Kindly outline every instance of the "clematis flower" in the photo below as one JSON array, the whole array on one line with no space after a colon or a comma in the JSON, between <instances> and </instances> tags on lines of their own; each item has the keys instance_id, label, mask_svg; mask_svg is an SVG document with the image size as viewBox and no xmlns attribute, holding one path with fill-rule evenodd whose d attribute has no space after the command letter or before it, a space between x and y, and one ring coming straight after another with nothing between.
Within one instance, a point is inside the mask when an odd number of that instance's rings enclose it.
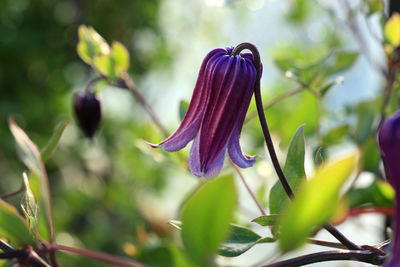
<instances>
[{"instance_id":1,"label":"clematis flower","mask_svg":"<svg viewBox=\"0 0 400 267\"><path fill-rule=\"evenodd\" d=\"M385 266L390 267L400 266L400 161L399 163L400 155L400 111L397 111L393 117L383 122L379 130L379 137L378 135L379 146L385 169L388 182L391 184L395 191L394 228L394 235L392 241L392 252L391 259L387 262Z\"/></svg>"},{"instance_id":2,"label":"clematis flower","mask_svg":"<svg viewBox=\"0 0 400 267\"><path fill-rule=\"evenodd\" d=\"M227 152L234 163L243 169L253 165L255 157L243 154L239 142L239 138L245 117L253 92L257 77L257 73L253 63L253 58L251 54L240 54L235 56L231 56L232 48L215 49L208 53L202 63L189 107L178 129L168 138L153 147L159 147L168 152L178 151L186 146L190 141L194 139L189 158L189 167L192 173L199 177L203 176L208 177L216 175L221 169Z\"/></svg>"}]
</instances>

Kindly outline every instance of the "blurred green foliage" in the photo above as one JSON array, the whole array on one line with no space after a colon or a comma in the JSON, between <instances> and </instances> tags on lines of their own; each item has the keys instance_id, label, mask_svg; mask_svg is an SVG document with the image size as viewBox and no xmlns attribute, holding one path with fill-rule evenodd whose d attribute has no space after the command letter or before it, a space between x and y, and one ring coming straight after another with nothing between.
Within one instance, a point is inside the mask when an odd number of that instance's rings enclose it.
<instances>
[{"instance_id":1,"label":"blurred green foliage","mask_svg":"<svg viewBox=\"0 0 400 267\"><path fill-rule=\"evenodd\" d=\"M11 115L35 143L33 163L22 159L30 171L30 192L23 198L19 195L7 199L17 210L0 201L0 215L3 222L14 221L19 234L27 233L36 227L43 238L48 239L45 216L35 216L35 200L41 210L46 208L39 193L46 172L35 170L35 164L45 162L52 191L55 232L58 243L134 258L151 266L193 266L189 258L200 264L212 257L228 230L228 221L243 223L234 211L236 191L232 177L213 192L194 193L183 207L183 249L166 222L172 218L164 218L161 211L166 207L153 207L152 196L167 198L180 188L168 191L169 175L187 171L187 151L171 155L148 147L143 140L160 140L161 136L138 103L130 106L131 110L122 116L104 113L101 129L93 143L85 139L73 122L66 128L65 139L61 134L66 124L56 127L62 121L73 118L71 98L73 91L82 90L97 71L115 83L126 70L136 84L145 83L149 72L159 69L173 69L177 55L186 59L193 54L182 55L169 47L169 41L179 48L179 42L192 41L196 37L165 36L159 18L170 14L161 14L164 0L83 1L79 0L2 0L0 6L0 193L14 191L21 185L28 189L28 183L21 178L26 167L18 160L13 138L6 122ZM298 35L268 52L260 51L265 65L264 74L276 72L263 91L267 119L281 157L286 159L285 174L294 177L294 184L305 179L304 160L306 151L313 151L316 168L343 146L350 145L360 151L360 172L370 172L374 181L364 188L352 188L347 195L351 209L367 205L392 206L393 194L388 184L381 181L380 158L375 139L383 99L379 93L342 108L341 114L330 114L326 103L341 83L344 75L358 63L363 51L356 49L338 28L341 23L330 8L304 0L288 0L280 24ZM283 220L283 250L291 249L290 241L296 235L296 245L301 244L312 229L328 220L334 212L340 187L354 166L337 166L317 172L317 180L303 187L303 203L296 203ZM278 194L277 198L265 204L269 188L276 180L263 172L266 151L257 118L252 117L245 125L241 139L246 143L245 150L260 155L252 174L260 181L257 197L275 213L279 212L286 197L274 187L271 195ZM203 12L196 12L200 3L182 4L171 0L183 10L177 20L182 32L188 33L196 26L195 34L203 33L206 38L218 40L226 36L218 22L218 7L207 10L211 18L199 21ZM262 237L250 229L233 225L227 239L220 247L219 254L227 256L237 256L259 243L275 241L275 237ZM395 49L399 44L399 17L394 17L382 30L386 37L385 51L389 60L396 55ZM225 1L225 12L231 11L243 24L256 13L246 6L248 1ZM78 44L78 29L79 25L88 25L79 32L95 29L110 46L104 51L87 40ZM61 266L108 266L86 258L57 253ZM361 1L364 8L354 11L383 17L381 0ZM398 108L399 85L393 83L393 94L386 111L390 114ZM299 236L293 233L292 222L298 220L298 207L310 216L297 225L304 234ZM176 110L176 122L185 115L188 101L183 100L175 106L168 104L168 109ZM158 42L151 42L151 53L145 53L135 44L148 40L146 36L156 36ZM15 244L34 242L29 234L19 235L14 233ZM275 225L276 218L263 217L253 220L263 226ZM310 26L321 25L317 35L324 36L315 42L310 36ZM119 88L107 88L105 81L95 88L104 95ZM162 100L166 93L163 83L156 95ZM24 223L15 213L26 215L30 225ZM123 98L134 99L128 92L120 90ZM294 93L271 102L294 89ZM344 174L334 181L341 167ZM312 192L316 197L304 196L304 192ZM189 71L193 78L198 70L194 69ZM222 210L228 214L219 220ZM252 102L249 114L256 109ZM233 171L226 163L224 170ZM228 203L218 200L223 195ZM145 96L149 93L144 89L140 92ZM279 228L273 228L273 233L277 235ZM59 148L53 152L61 137ZM329 213L321 219L321 212ZM232 45L224 42L220 47ZM323 199L315 204L315 199Z\"/></svg>"}]
</instances>

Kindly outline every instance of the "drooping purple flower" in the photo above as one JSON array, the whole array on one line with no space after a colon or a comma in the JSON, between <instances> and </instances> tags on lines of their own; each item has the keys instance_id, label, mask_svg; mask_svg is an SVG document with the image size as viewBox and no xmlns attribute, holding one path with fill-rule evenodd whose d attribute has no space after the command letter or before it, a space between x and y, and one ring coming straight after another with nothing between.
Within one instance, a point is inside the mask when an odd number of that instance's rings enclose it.
<instances>
[{"instance_id":1,"label":"drooping purple flower","mask_svg":"<svg viewBox=\"0 0 400 267\"><path fill-rule=\"evenodd\" d=\"M86 92L82 93L79 92L74 95L74 111L80 127L87 137L92 138L97 130L100 124L101 118L101 108L99 100L94 93L90 93Z\"/></svg>"},{"instance_id":2,"label":"drooping purple flower","mask_svg":"<svg viewBox=\"0 0 400 267\"><path fill-rule=\"evenodd\" d=\"M378 138L379 146L385 169L388 182L391 184L395 191L394 225L393 229L394 231L394 235L392 241L392 252L391 259L387 262L385 266L390 267L400 266L400 111L397 111L392 118L385 120L380 127Z\"/></svg>"},{"instance_id":3,"label":"drooping purple flower","mask_svg":"<svg viewBox=\"0 0 400 267\"><path fill-rule=\"evenodd\" d=\"M239 138L245 117L253 92L257 77L257 73L253 63L253 58L251 54L230 55L234 48L227 48L223 49L215 49L208 53L202 63L189 107L178 129L169 137L154 147L159 147L168 152L178 151L186 146L193 139L189 160L189 167L193 175L209 177L217 174L222 168L226 152L228 152L230 157L235 164L242 168L246 168L253 165L256 158L243 154L239 142Z\"/></svg>"}]
</instances>

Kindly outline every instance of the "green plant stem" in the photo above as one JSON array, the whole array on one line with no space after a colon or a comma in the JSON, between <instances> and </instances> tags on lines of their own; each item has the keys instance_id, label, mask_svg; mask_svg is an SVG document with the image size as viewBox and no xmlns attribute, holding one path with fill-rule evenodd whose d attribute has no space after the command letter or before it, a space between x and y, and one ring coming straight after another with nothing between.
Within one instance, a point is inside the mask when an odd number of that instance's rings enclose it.
<instances>
[{"instance_id":1,"label":"green plant stem","mask_svg":"<svg viewBox=\"0 0 400 267\"><path fill-rule=\"evenodd\" d=\"M118 257L104 253L99 252L85 249L76 248L60 245L53 245L48 248L51 251L59 251L80 255L85 257L94 259L111 264L112 264L116 266L129 267L144 267L145 265L127 258Z\"/></svg>"},{"instance_id":2,"label":"green plant stem","mask_svg":"<svg viewBox=\"0 0 400 267\"><path fill-rule=\"evenodd\" d=\"M384 263L385 257L378 254L373 251L367 250L359 250L355 251L327 251L315 253L310 254L286 260L267 265L261 267L293 267L306 265L319 262L334 261L346 260L351 261L358 261L368 263L375 265L381 265Z\"/></svg>"},{"instance_id":3,"label":"green plant stem","mask_svg":"<svg viewBox=\"0 0 400 267\"><path fill-rule=\"evenodd\" d=\"M263 133L264 137L269 153L272 162L279 179L287 195L292 199L294 198L293 192L281 168L278 160L276 154L274 147L265 116L263 106L261 94L260 84L261 72L261 62L260 55L257 48L253 44L245 42L240 44L236 46L232 52L232 55L238 55L242 50L247 49L251 51L253 55L253 59L255 67L257 71L257 77L254 90L255 100L260 123ZM349 249L354 250L362 250L359 246L355 244L348 239L339 231L335 227L328 223L323 227L339 241Z\"/></svg>"}]
</instances>

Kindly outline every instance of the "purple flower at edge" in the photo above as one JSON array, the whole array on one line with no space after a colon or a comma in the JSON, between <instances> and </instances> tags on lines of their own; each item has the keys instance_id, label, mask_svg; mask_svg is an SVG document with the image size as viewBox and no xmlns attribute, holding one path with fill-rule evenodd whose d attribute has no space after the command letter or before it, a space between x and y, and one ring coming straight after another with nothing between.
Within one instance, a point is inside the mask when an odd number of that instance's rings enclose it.
<instances>
[{"instance_id":1,"label":"purple flower at edge","mask_svg":"<svg viewBox=\"0 0 400 267\"><path fill-rule=\"evenodd\" d=\"M394 233L391 246L392 254L390 260L384 265L387 267L396 267L400 266L400 194L400 111L397 111L392 118L385 120L380 127L378 137L379 146L385 169L388 182L391 184L395 191L395 202L393 227Z\"/></svg>"},{"instance_id":2,"label":"purple flower at edge","mask_svg":"<svg viewBox=\"0 0 400 267\"><path fill-rule=\"evenodd\" d=\"M245 117L252 97L257 76L256 68L253 63L253 58L251 54L243 54L231 56L232 48L225 49L215 49L208 53L202 63L189 107L178 129L169 137L154 147L159 147L168 152L178 151L183 148L192 140L193 142L189 158L189 167L192 173L199 177L203 176L208 177L218 174L222 167L226 152L237 166L244 168L251 167L256 158L243 154L239 142L239 138Z\"/></svg>"}]
</instances>

